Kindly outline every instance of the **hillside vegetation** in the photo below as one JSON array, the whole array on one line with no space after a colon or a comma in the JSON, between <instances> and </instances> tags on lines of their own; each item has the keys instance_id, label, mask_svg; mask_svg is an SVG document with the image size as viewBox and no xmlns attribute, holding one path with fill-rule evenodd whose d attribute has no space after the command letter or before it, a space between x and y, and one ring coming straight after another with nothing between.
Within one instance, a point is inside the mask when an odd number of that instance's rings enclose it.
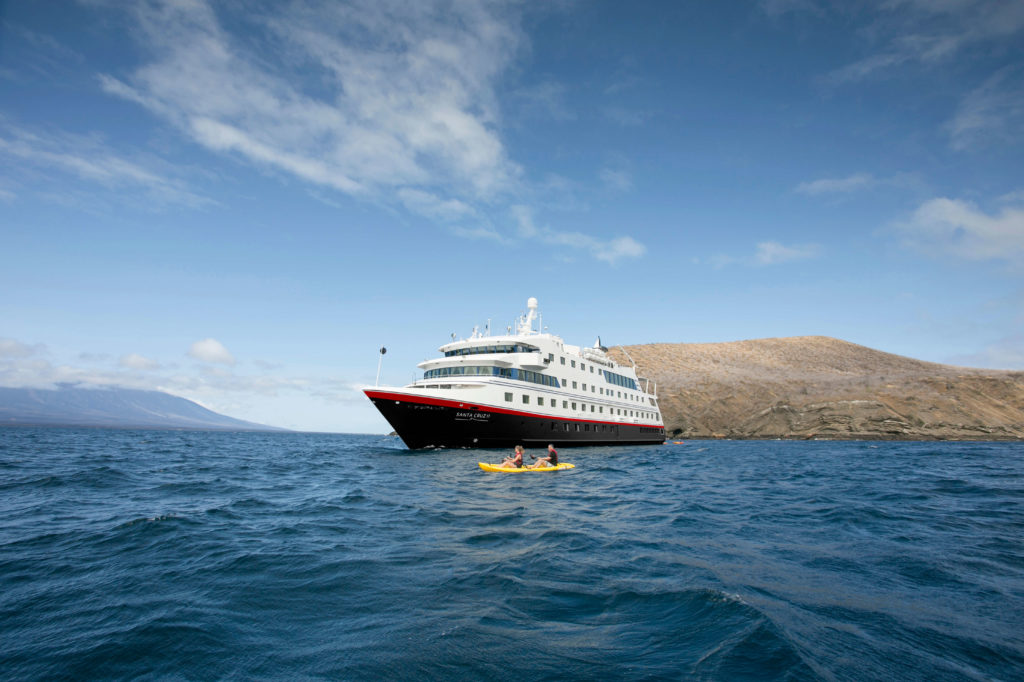
<instances>
[{"instance_id":1,"label":"hillside vegetation","mask_svg":"<svg viewBox=\"0 0 1024 682\"><path fill-rule=\"evenodd\" d=\"M610 354L620 363L629 364L626 354L636 363L639 375L657 382L659 401L668 433L677 437L762 438L932 439L952 440L987 439L1007 440L1024 438L1024 372L973 369L926 362L879 351L829 337L791 337L708 344L652 344L612 348Z\"/></svg>"}]
</instances>

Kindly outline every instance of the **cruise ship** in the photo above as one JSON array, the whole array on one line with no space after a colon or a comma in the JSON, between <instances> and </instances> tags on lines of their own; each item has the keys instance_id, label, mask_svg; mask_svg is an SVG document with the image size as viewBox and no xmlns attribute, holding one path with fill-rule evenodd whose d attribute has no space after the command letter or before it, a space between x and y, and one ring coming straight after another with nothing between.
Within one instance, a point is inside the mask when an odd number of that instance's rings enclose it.
<instances>
[{"instance_id":1,"label":"cruise ship","mask_svg":"<svg viewBox=\"0 0 1024 682\"><path fill-rule=\"evenodd\" d=\"M552 442L557 447L663 443L665 432L654 383L637 376L635 368L615 363L598 340L591 348L568 345L559 337L533 327L538 321L538 299L528 299L528 310L504 336L491 336L488 328L483 334L476 329L468 339L454 340L438 348L441 356L418 364L423 378L403 387L367 386L364 392L410 449L443 448L543 447Z\"/></svg>"}]
</instances>

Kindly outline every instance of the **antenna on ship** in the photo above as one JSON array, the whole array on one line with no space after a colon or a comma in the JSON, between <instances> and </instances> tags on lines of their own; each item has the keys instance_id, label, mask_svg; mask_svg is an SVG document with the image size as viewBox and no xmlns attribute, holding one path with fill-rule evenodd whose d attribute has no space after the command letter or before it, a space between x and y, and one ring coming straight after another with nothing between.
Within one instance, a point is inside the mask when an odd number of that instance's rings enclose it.
<instances>
[{"instance_id":1,"label":"antenna on ship","mask_svg":"<svg viewBox=\"0 0 1024 682\"><path fill-rule=\"evenodd\" d=\"M382 362L383 358L387 351L386 347L381 347L379 353L379 359L376 379L375 382L375 386L379 386L379 378L381 370Z\"/></svg>"},{"instance_id":2,"label":"antenna on ship","mask_svg":"<svg viewBox=\"0 0 1024 682\"><path fill-rule=\"evenodd\" d=\"M536 298L530 297L527 302L528 314L520 318L518 326L518 333L521 335L533 334L532 324L537 315L538 302Z\"/></svg>"}]
</instances>

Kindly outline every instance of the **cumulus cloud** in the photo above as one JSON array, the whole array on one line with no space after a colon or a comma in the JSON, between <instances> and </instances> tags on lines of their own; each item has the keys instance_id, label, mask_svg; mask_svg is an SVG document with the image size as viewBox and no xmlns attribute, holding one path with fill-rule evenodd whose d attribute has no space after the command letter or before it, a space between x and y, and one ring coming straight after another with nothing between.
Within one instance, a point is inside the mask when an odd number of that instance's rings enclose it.
<instances>
[{"instance_id":1,"label":"cumulus cloud","mask_svg":"<svg viewBox=\"0 0 1024 682\"><path fill-rule=\"evenodd\" d=\"M904 237L906 244L918 250L930 253L941 253L969 260L1005 260L1015 263L1024 262L1024 205L1005 206L994 214L987 213L970 202L946 198L937 198L925 202L915 211L909 221L896 226L897 231Z\"/></svg>"},{"instance_id":2,"label":"cumulus cloud","mask_svg":"<svg viewBox=\"0 0 1024 682\"><path fill-rule=\"evenodd\" d=\"M235 357L220 342L212 338L208 338L196 342L192 344L187 354L191 357L200 360L204 362L231 365L235 365Z\"/></svg>"},{"instance_id":3,"label":"cumulus cloud","mask_svg":"<svg viewBox=\"0 0 1024 682\"><path fill-rule=\"evenodd\" d=\"M153 370L159 368L159 362L135 353L122 355L119 361L119 365L126 368L140 370Z\"/></svg>"},{"instance_id":4,"label":"cumulus cloud","mask_svg":"<svg viewBox=\"0 0 1024 682\"><path fill-rule=\"evenodd\" d=\"M818 255L821 247L811 244L787 246L777 242L771 241L757 244L754 260L759 265L772 265L812 258Z\"/></svg>"}]
</instances>

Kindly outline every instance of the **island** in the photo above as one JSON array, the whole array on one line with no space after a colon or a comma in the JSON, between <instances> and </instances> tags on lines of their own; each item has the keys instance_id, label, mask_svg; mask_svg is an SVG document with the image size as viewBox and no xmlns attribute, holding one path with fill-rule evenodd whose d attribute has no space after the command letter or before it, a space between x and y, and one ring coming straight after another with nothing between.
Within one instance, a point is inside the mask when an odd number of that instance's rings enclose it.
<instances>
[{"instance_id":1,"label":"island","mask_svg":"<svg viewBox=\"0 0 1024 682\"><path fill-rule=\"evenodd\" d=\"M635 362L639 375L657 383L658 400L668 436L675 438L793 439L1005 440L1024 440L1024 372L968 368L927 362L892 354L829 337L808 336L715 343L658 343L614 347L609 351L619 363Z\"/></svg>"}]
</instances>

